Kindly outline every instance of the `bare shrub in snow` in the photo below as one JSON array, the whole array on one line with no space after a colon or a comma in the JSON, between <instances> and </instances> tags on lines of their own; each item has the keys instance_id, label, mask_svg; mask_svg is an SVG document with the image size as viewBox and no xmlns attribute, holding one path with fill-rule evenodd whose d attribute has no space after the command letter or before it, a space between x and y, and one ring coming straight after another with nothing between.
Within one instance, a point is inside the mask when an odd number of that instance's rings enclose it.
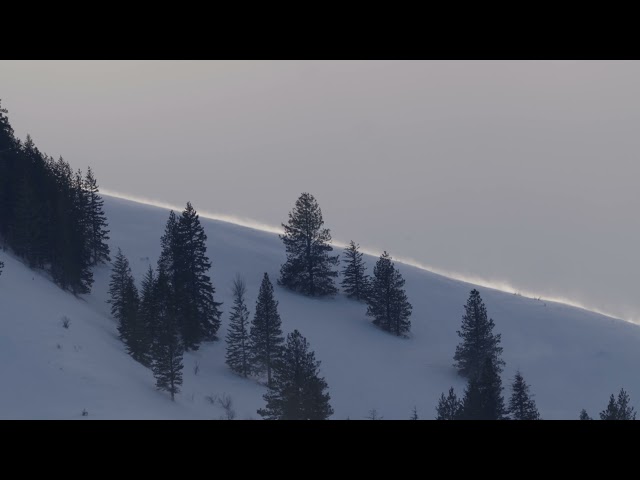
<instances>
[{"instance_id":1,"label":"bare shrub in snow","mask_svg":"<svg viewBox=\"0 0 640 480\"><path fill-rule=\"evenodd\" d=\"M62 324L63 328L68 329L70 324L70 320L67 316L63 316L61 319Z\"/></svg>"},{"instance_id":2,"label":"bare shrub in snow","mask_svg":"<svg viewBox=\"0 0 640 480\"><path fill-rule=\"evenodd\" d=\"M198 375L200 369L199 362L195 362L194 371L194 375Z\"/></svg>"},{"instance_id":3,"label":"bare shrub in snow","mask_svg":"<svg viewBox=\"0 0 640 480\"><path fill-rule=\"evenodd\" d=\"M236 416L236 411L232 408L233 406L232 398L225 393L221 396L223 397L218 397L216 402L225 412L226 420L234 420ZM224 417L221 418L224 419Z\"/></svg>"}]
</instances>

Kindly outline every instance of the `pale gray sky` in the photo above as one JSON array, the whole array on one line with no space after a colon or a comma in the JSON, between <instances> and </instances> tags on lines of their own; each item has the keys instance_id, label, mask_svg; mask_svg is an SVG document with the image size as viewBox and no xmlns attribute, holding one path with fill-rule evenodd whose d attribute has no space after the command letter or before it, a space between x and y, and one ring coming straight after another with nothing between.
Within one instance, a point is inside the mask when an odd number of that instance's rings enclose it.
<instances>
[{"instance_id":1,"label":"pale gray sky","mask_svg":"<svg viewBox=\"0 0 640 480\"><path fill-rule=\"evenodd\" d=\"M30 133L41 150L68 160L74 168L92 166L102 187L182 205L190 199L197 209L241 216L276 225L285 220L299 193L307 190L317 197L334 238L412 258L440 269L505 282L519 290L574 299L589 307L640 321L638 188L640 133L640 62L437 61L284 61L71 62L63 61L29 62L1 61L0 66L0 98L19 137Z\"/></svg>"}]
</instances>

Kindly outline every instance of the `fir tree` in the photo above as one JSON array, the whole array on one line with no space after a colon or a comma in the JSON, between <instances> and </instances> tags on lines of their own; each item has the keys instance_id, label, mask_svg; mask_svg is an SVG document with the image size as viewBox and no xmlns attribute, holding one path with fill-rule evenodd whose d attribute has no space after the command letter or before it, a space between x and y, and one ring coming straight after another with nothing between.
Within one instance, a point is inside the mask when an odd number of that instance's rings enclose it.
<instances>
[{"instance_id":1,"label":"fir tree","mask_svg":"<svg viewBox=\"0 0 640 480\"><path fill-rule=\"evenodd\" d=\"M220 322L221 312L218 308L222 304L214 301L215 290L207 273L211 267L211 263L206 254L206 243L207 237L201 224L197 213L190 202L186 207L179 219L176 232L177 250L177 256L174 260L175 277L173 286L179 308L178 312L180 321L182 325L182 333L185 349L197 350L200 342L204 340L209 341L216 340Z\"/></svg>"},{"instance_id":2,"label":"fir tree","mask_svg":"<svg viewBox=\"0 0 640 480\"><path fill-rule=\"evenodd\" d=\"M86 192L87 202L86 206L87 212L86 211L88 226L88 239L92 265L110 262L110 251L107 240L109 240L106 217L103 210L103 201L99 193L97 182L90 167L89 166L84 181L84 188Z\"/></svg>"},{"instance_id":3,"label":"fir tree","mask_svg":"<svg viewBox=\"0 0 640 480\"><path fill-rule=\"evenodd\" d=\"M410 420L419 420L417 409L417 408L415 405L411 415Z\"/></svg>"},{"instance_id":4,"label":"fir tree","mask_svg":"<svg viewBox=\"0 0 640 480\"><path fill-rule=\"evenodd\" d=\"M366 269L363 258L363 254L358 250L360 246L351 241L348 247L345 249L343 257L345 266L342 272L343 279L341 283L342 288L349 298L353 298L357 300L367 300L371 282L366 274Z\"/></svg>"},{"instance_id":5,"label":"fir tree","mask_svg":"<svg viewBox=\"0 0 640 480\"><path fill-rule=\"evenodd\" d=\"M530 394L529 387L519 371L517 371L514 381L512 384L512 393L509 404L509 412L513 420L539 420L540 416L533 398L533 394Z\"/></svg>"},{"instance_id":6,"label":"fir tree","mask_svg":"<svg viewBox=\"0 0 640 480\"><path fill-rule=\"evenodd\" d=\"M630 405L630 398L627 392L623 389L621 389L618 396L617 401L613 394L611 394L607 408L600 413L600 420L636 420L636 413L634 407Z\"/></svg>"},{"instance_id":7,"label":"fir tree","mask_svg":"<svg viewBox=\"0 0 640 480\"><path fill-rule=\"evenodd\" d=\"M462 401L458 399L453 388L450 388L447 397L442 393L437 406L437 415L436 420L456 420L460 419L463 405Z\"/></svg>"},{"instance_id":8,"label":"fir tree","mask_svg":"<svg viewBox=\"0 0 640 480\"><path fill-rule=\"evenodd\" d=\"M176 273L174 266L178 248L177 237L178 221L174 211L171 210L165 227L165 231L161 239L161 253L158 262L158 270L162 269L168 276L170 281L173 281Z\"/></svg>"},{"instance_id":9,"label":"fir tree","mask_svg":"<svg viewBox=\"0 0 640 480\"><path fill-rule=\"evenodd\" d=\"M1 260L0 263L0 276L2 275L2 271L4 267L4 264Z\"/></svg>"},{"instance_id":10,"label":"fir tree","mask_svg":"<svg viewBox=\"0 0 640 480\"><path fill-rule=\"evenodd\" d=\"M592 420L592 419L588 414L585 409L582 409L580 413L579 420Z\"/></svg>"},{"instance_id":11,"label":"fir tree","mask_svg":"<svg viewBox=\"0 0 640 480\"><path fill-rule=\"evenodd\" d=\"M143 329L143 337L144 349L148 355L152 355L152 347L154 342L157 337L159 330L158 324L159 306L159 299L156 290L156 279L153 268L150 266L142 281L140 299L139 323ZM151 366L151 358L147 357L143 363L147 366Z\"/></svg>"},{"instance_id":12,"label":"fir tree","mask_svg":"<svg viewBox=\"0 0 640 480\"><path fill-rule=\"evenodd\" d=\"M486 309L478 291L473 289L465 307L465 313L462 319L462 329L456 333L463 340L456 348L454 358L456 367L461 375L470 378L476 377L479 373L487 358L491 359L495 368L500 373L504 364L500 357L502 352L502 347L500 347L501 335L493 333L494 323L492 319L488 319Z\"/></svg>"},{"instance_id":13,"label":"fir tree","mask_svg":"<svg viewBox=\"0 0 640 480\"><path fill-rule=\"evenodd\" d=\"M265 273L260 287L253 320L250 328L251 362L253 372L259 375L266 371L269 387L272 382L272 371L274 364L280 356L283 342L280 316L277 309L278 304L273 295L273 286L270 281L267 273Z\"/></svg>"},{"instance_id":14,"label":"fir tree","mask_svg":"<svg viewBox=\"0 0 640 480\"><path fill-rule=\"evenodd\" d=\"M109 299L106 301L111 304L111 314L118 322L118 330L121 340L125 343L128 353L138 360L144 360L144 354L139 337L140 333L138 314L139 304L139 299L137 291L128 261L119 248L112 269L111 279L109 285Z\"/></svg>"},{"instance_id":15,"label":"fir tree","mask_svg":"<svg viewBox=\"0 0 640 480\"><path fill-rule=\"evenodd\" d=\"M395 267L389 254L385 251L374 267L374 275L371 286L368 302L367 316L373 317L373 323L384 330L399 336L408 334L411 324L409 319L413 306L409 303L403 287L405 282L400 273Z\"/></svg>"},{"instance_id":16,"label":"fir tree","mask_svg":"<svg viewBox=\"0 0 640 480\"><path fill-rule=\"evenodd\" d=\"M156 295L158 300L158 331L152 347L153 357L152 369L156 382L156 387L160 390L169 391L173 402L176 393L180 393L180 388L182 384L183 354L183 347L180 337L179 327L171 293L171 288L168 276L161 267L156 280Z\"/></svg>"},{"instance_id":17,"label":"fir tree","mask_svg":"<svg viewBox=\"0 0 640 480\"><path fill-rule=\"evenodd\" d=\"M330 397L325 391L328 387L324 379L319 376L319 370L320 362L315 360L314 352L310 351L308 341L295 329L288 337L281 356L276 363L273 381L264 397L266 404L265 408L258 410L258 414L269 420L324 420L333 414L333 410L329 403Z\"/></svg>"},{"instance_id":18,"label":"fir tree","mask_svg":"<svg viewBox=\"0 0 640 480\"><path fill-rule=\"evenodd\" d=\"M226 354L226 364L236 373L246 378L251 372L251 354L249 338L249 311L245 303L245 298L246 286L244 280L238 276L234 279L233 290L234 304L231 311L228 332L226 338L227 347Z\"/></svg>"},{"instance_id":19,"label":"fir tree","mask_svg":"<svg viewBox=\"0 0 640 480\"><path fill-rule=\"evenodd\" d=\"M502 396L502 385L498 370L495 366L494 361L488 356L484 362L484 366L477 378L471 378L468 383L463 400L463 404L460 418L466 420L501 420L505 419L507 413L504 405L504 400Z\"/></svg>"},{"instance_id":20,"label":"fir tree","mask_svg":"<svg viewBox=\"0 0 640 480\"><path fill-rule=\"evenodd\" d=\"M330 244L331 238L329 229L323 228L324 223L320 207L312 194L304 193L297 200L294 208L289 214L289 220L287 225L283 224L285 234L280 236L285 245L287 258L286 262L282 266L278 283L292 290L301 292L307 295L314 296L334 295L337 291L334 280L338 273L336 269L339 262L338 256L330 256L333 249Z\"/></svg>"}]
</instances>

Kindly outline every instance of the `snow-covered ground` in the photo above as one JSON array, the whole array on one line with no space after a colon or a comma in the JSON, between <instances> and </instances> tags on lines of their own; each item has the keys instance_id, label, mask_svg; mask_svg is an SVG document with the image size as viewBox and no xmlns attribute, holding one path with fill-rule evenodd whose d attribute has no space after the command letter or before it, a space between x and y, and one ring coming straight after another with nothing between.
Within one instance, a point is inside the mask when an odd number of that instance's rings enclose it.
<instances>
[{"instance_id":1,"label":"snow-covered ground","mask_svg":"<svg viewBox=\"0 0 640 480\"><path fill-rule=\"evenodd\" d=\"M204 345L198 352L185 354L183 388L173 404L167 394L155 391L152 373L131 359L125 352L106 304L109 266L98 267L92 294L79 299L59 289L46 278L30 270L5 252L0 251L5 268L0 278L0 376L3 386L0 396L0 418L34 418L38 419L183 418L214 419L223 416L223 409L208 402L207 396L230 394L238 419L259 418L255 411L263 405L264 385L234 376L224 364L224 342L231 299L231 283L236 272L246 277L249 308L254 306L262 274L267 271L275 284L285 251L276 234L224 222L201 218L208 237L208 253L213 263L211 275L224 312L219 342ZM411 266L396 263L406 280L407 294L413 307L411 339L400 339L375 328L365 315L366 306L339 296L333 299L309 299L274 286L285 334L297 328L307 338L321 363L322 372L328 382L335 419L363 419L373 408L386 419L407 419L415 405L421 418L433 418L439 394L453 385L461 395L465 383L451 366L464 304L473 285L457 281ZM640 376L636 373L640 360L640 326L569 306L537 300L480 287L481 294L501 336L506 366L502 381L507 387L518 367L533 390L541 414L545 419L576 418L583 407L593 416L605 407L610 393L626 388L636 409L640 404ZM122 248L139 283L149 264L155 266L168 210L105 196L105 209L110 224L112 249ZM71 319L68 330L62 326L63 315ZM370 272L376 258L366 257Z\"/></svg>"}]
</instances>

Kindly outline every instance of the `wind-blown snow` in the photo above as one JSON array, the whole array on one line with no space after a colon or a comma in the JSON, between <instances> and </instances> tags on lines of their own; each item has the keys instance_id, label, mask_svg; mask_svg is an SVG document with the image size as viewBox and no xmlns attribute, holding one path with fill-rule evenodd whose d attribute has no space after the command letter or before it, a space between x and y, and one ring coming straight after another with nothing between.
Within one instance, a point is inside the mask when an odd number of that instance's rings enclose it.
<instances>
[{"instance_id":1,"label":"wind-blown snow","mask_svg":"<svg viewBox=\"0 0 640 480\"><path fill-rule=\"evenodd\" d=\"M184 355L184 385L174 404L165 393L155 391L152 373L131 359L125 352L106 304L109 266L96 268L93 294L78 299L61 290L41 275L31 271L5 252L0 251L5 268L0 278L0 377L3 381L0 409L0 418L83 418L80 413L86 408L89 418L219 418L224 412L209 402L206 396L230 394L239 419L256 418L266 388L253 380L245 380L231 373L224 363L225 337L231 298L231 279L239 272L247 281L248 303L252 313L263 272L268 272L274 284L285 255L281 242L274 233L211 219L200 211L208 240L208 253L213 263L211 274L218 299L224 301L220 341L205 345L197 352ZM284 333L297 329L308 339L322 365L320 369L328 382L336 419L362 419L373 408L386 419L407 419L415 405L421 418L433 418L439 394L453 385L461 395L465 383L451 366L464 304L473 285L397 262L406 282L407 295L413 306L411 339L399 339L374 327L365 315L366 306L339 296L333 299L312 299L275 287ZM507 387L518 367L531 386L543 418L576 418L583 407L594 417L606 406L609 394L625 387L637 409L640 398L640 377L634 373L640 362L640 326L567 305L536 300L479 286L482 296L501 336L507 366L502 379ZM139 283L150 263L155 267L168 209L106 196L105 208L109 221L112 250L121 246ZM70 329L63 329L61 316L70 317ZM365 257L371 272L376 257ZM193 374L197 362L200 372Z\"/></svg>"}]
</instances>

